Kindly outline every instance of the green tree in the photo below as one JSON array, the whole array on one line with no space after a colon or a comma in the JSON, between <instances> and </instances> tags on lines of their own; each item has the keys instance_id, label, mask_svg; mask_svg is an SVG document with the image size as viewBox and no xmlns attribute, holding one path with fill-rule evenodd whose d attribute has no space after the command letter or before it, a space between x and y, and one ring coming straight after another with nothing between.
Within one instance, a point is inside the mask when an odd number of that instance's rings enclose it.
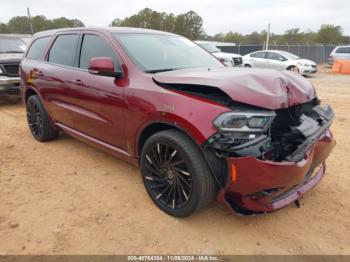
<instances>
[{"instance_id":1,"label":"green tree","mask_svg":"<svg viewBox=\"0 0 350 262\"><path fill-rule=\"evenodd\" d=\"M343 34L342 36L343 31L342 27L338 25L338 26L333 25L329 24L323 24L317 34L317 40L319 43L326 44L335 44L342 43L344 40Z\"/></svg>"},{"instance_id":2,"label":"green tree","mask_svg":"<svg viewBox=\"0 0 350 262\"><path fill-rule=\"evenodd\" d=\"M170 32L174 32L175 28L175 21L176 19L174 14L170 13L169 15L165 13L162 13L163 26L162 29L164 31Z\"/></svg>"},{"instance_id":3,"label":"green tree","mask_svg":"<svg viewBox=\"0 0 350 262\"><path fill-rule=\"evenodd\" d=\"M298 28L294 28L292 29L286 30L283 38L283 42L287 44L297 44L301 43L301 40L303 36L300 32L300 29Z\"/></svg>"},{"instance_id":4,"label":"green tree","mask_svg":"<svg viewBox=\"0 0 350 262\"><path fill-rule=\"evenodd\" d=\"M153 10L149 8L146 8L133 15L121 20L118 18L114 19L111 24L113 26L124 26L131 27L146 28L165 31L172 32L185 36L191 39L196 40L203 36L204 32L202 28L203 24L203 20L198 14L193 11L190 11L184 14L180 14L177 16L171 13L169 14L163 12L161 13Z\"/></svg>"},{"instance_id":5,"label":"green tree","mask_svg":"<svg viewBox=\"0 0 350 262\"><path fill-rule=\"evenodd\" d=\"M227 32L223 39L224 42L232 42L238 44L242 42L244 38L245 37L241 34L236 32L229 31L228 34Z\"/></svg>"},{"instance_id":6,"label":"green tree","mask_svg":"<svg viewBox=\"0 0 350 262\"><path fill-rule=\"evenodd\" d=\"M17 16L15 17L14 17L9 21L7 25L9 33L16 33L25 34L30 33L30 26L28 17L24 16Z\"/></svg>"},{"instance_id":7,"label":"green tree","mask_svg":"<svg viewBox=\"0 0 350 262\"><path fill-rule=\"evenodd\" d=\"M244 44L263 44L264 42L264 40L262 40L260 33L256 31L253 32L245 36L242 42Z\"/></svg>"},{"instance_id":8,"label":"green tree","mask_svg":"<svg viewBox=\"0 0 350 262\"><path fill-rule=\"evenodd\" d=\"M9 30L6 24L5 23L1 23L0 21L0 34L10 33L9 32Z\"/></svg>"},{"instance_id":9,"label":"green tree","mask_svg":"<svg viewBox=\"0 0 350 262\"><path fill-rule=\"evenodd\" d=\"M58 28L77 27L83 27L84 25L80 20L76 19L68 19L64 17L52 19L47 19L45 16L40 15L32 17L32 22L34 31L37 32L45 30ZM0 27L0 32L6 31L5 32L11 33L30 34L31 32L29 20L27 16L18 16L12 18L7 24Z\"/></svg>"}]
</instances>

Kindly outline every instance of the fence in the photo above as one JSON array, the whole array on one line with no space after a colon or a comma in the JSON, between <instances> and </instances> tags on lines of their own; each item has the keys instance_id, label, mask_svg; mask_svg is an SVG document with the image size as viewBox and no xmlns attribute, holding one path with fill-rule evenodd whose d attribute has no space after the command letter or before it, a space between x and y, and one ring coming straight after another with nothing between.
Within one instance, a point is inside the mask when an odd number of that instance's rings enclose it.
<instances>
[{"instance_id":1,"label":"fence","mask_svg":"<svg viewBox=\"0 0 350 262\"><path fill-rule=\"evenodd\" d=\"M270 45L269 48L271 50L281 50L289 52L294 54L302 58L309 59L319 64L322 63L327 63L329 56L332 51L337 45ZM237 45L235 46L218 46L222 52L232 53L236 53L242 55L244 55L256 51L263 50L265 46L261 45Z\"/></svg>"}]
</instances>

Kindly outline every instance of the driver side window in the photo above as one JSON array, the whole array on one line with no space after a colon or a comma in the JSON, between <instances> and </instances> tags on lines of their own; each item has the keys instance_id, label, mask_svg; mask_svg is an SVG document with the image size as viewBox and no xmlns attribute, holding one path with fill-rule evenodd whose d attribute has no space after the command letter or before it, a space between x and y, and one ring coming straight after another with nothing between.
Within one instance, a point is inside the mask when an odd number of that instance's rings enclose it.
<instances>
[{"instance_id":1,"label":"driver side window","mask_svg":"<svg viewBox=\"0 0 350 262\"><path fill-rule=\"evenodd\" d=\"M79 64L79 68L84 69L88 69L90 59L96 57L109 57L116 61L116 56L114 51L113 50L105 40L101 37L97 35L85 34L83 38L80 55Z\"/></svg>"},{"instance_id":2,"label":"driver side window","mask_svg":"<svg viewBox=\"0 0 350 262\"><path fill-rule=\"evenodd\" d=\"M258 58L265 59L266 57L266 52L258 52L253 54L250 56L254 58Z\"/></svg>"},{"instance_id":3,"label":"driver side window","mask_svg":"<svg viewBox=\"0 0 350 262\"><path fill-rule=\"evenodd\" d=\"M267 59L282 61L285 61L286 60L282 55L272 52L267 52Z\"/></svg>"}]
</instances>

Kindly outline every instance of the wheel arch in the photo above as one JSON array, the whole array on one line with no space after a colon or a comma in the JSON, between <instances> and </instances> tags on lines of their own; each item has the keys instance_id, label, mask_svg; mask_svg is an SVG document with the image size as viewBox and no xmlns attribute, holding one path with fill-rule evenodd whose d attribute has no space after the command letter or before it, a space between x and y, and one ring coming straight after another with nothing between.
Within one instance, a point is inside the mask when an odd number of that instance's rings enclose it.
<instances>
[{"instance_id":1,"label":"wheel arch","mask_svg":"<svg viewBox=\"0 0 350 262\"><path fill-rule=\"evenodd\" d=\"M192 134L184 128L180 126L173 123L163 122L155 122L150 124L143 128L138 137L136 145L137 146L136 156L140 162L142 149L144 145L148 138L157 133L166 130L172 129L177 130L183 133L189 137L194 143L198 148L209 169L210 169L210 173L214 178L219 187L222 187L227 179L228 173L228 169L226 160L221 159L217 159L213 152L208 151L203 147L201 141L197 139L195 134Z\"/></svg>"},{"instance_id":2,"label":"wheel arch","mask_svg":"<svg viewBox=\"0 0 350 262\"><path fill-rule=\"evenodd\" d=\"M157 133L166 130L173 129L178 130L183 133L186 134L200 149L200 146L194 138L193 135L188 132L183 128L176 124L163 121L158 121L160 122L153 122L147 125L142 129L137 138L136 145L136 157L140 159L141 152L144 145L148 138Z\"/></svg>"},{"instance_id":3,"label":"wheel arch","mask_svg":"<svg viewBox=\"0 0 350 262\"><path fill-rule=\"evenodd\" d=\"M32 88L28 88L25 90L24 97L24 102L26 103L29 97L33 95L36 95L40 97L40 96L36 90Z\"/></svg>"}]
</instances>

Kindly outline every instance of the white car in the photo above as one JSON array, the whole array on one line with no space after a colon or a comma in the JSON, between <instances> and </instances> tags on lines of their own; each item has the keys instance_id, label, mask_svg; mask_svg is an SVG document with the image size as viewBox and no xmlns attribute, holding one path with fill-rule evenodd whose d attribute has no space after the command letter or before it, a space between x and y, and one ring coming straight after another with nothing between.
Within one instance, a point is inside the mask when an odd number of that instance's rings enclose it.
<instances>
[{"instance_id":1,"label":"white car","mask_svg":"<svg viewBox=\"0 0 350 262\"><path fill-rule=\"evenodd\" d=\"M241 66L242 64L242 56L238 54L231 53L227 53L221 52L222 51L213 44L214 43L200 41L196 41L197 44L203 48L216 57L223 63L228 66L234 67L235 66Z\"/></svg>"},{"instance_id":2,"label":"white car","mask_svg":"<svg viewBox=\"0 0 350 262\"><path fill-rule=\"evenodd\" d=\"M243 56L243 65L246 67L253 67L268 68L280 70L289 70L297 72L305 76L310 75L317 72L317 64L311 60L303 59L295 55L285 51L273 50L266 50L262 51L258 51Z\"/></svg>"},{"instance_id":3,"label":"white car","mask_svg":"<svg viewBox=\"0 0 350 262\"><path fill-rule=\"evenodd\" d=\"M328 61L328 62L331 66L335 60L343 60L350 59L350 46L336 46L331 53L329 58Z\"/></svg>"}]
</instances>

